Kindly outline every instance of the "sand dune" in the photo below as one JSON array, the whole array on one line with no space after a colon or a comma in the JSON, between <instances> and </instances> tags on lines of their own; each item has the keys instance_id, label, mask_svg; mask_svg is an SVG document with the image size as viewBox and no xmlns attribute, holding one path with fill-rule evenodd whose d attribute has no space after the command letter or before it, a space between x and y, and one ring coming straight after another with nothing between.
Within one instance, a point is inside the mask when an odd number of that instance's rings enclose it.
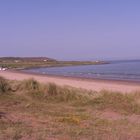
<instances>
[{"instance_id":1,"label":"sand dune","mask_svg":"<svg viewBox=\"0 0 140 140\"><path fill-rule=\"evenodd\" d=\"M0 76L2 76L8 79L15 80L22 80L26 79L33 78L40 82L45 83L50 83L48 82L54 83L58 85L65 86L65 85L73 87L86 89L89 90L100 91L104 89L104 90L115 91L126 93L126 92L128 93L138 91L140 91L140 83L129 82L121 81L103 80L92 80L77 78L72 78L53 76L41 75L33 74L29 74L20 72L12 71L0 71Z\"/></svg>"}]
</instances>

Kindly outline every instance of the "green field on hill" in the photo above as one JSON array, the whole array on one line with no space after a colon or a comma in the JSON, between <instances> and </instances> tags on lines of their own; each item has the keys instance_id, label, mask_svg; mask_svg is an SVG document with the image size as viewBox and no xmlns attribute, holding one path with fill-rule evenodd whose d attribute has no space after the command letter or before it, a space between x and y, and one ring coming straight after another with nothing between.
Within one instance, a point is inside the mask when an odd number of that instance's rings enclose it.
<instances>
[{"instance_id":1,"label":"green field on hill","mask_svg":"<svg viewBox=\"0 0 140 140\"><path fill-rule=\"evenodd\" d=\"M50 67L63 66L67 66L84 65L94 65L101 64L105 64L108 62L100 61L58 61L54 59L52 59L45 57L21 57L23 58L19 57L2 57L4 58L0 58L0 67L3 67L11 69L16 68L17 70L17 68L21 69L28 68L45 67Z\"/></svg>"}]
</instances>

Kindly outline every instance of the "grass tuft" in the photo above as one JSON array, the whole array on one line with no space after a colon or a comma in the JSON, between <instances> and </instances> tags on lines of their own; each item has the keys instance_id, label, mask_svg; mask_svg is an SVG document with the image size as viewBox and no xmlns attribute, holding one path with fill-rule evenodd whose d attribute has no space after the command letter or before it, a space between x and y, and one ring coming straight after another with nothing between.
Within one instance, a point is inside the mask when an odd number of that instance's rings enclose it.
<instances>
[{"instance_id":1,"label":"grass tuft","mask_svg":"<svg viewBox=\"0 0 140 140\"><path fill-rule=\"evenodd\" d=\"M44 99L46 91L45 86L41 84L35 80L33 79L28 79L30 80L25 80L21 82L19 87L21 87L19 89L25 94L30 96L31 97L42 101L42 99Z\"/></svg>"},{"instance_id":2,"label":"grass tuft","mask_svg":"<svg viewBox=\"0 0 140 140\"><path fill-rule=\"evenodd\" d=\"M34 90L39 90L40 86L40 82L39 84L36 80L32 79L27 79L29 80L24 80L21 84L22 89L27 90L31 90L36 91Z\"/></svg>"},{"instance_id":3,"label":"grass tuft","mask_svg":"<svg viewBox=\"0 0 140 140\"><path fill-rule=\"evenodd\" d=\"M49 96L54 96L58 95L58 87L53 83L49 83L47 87L47 91Z\"/></svg>"},{"instance_id":4,"label":"grass tuft","mask_svg":"<svg viewBox=\"0 0 140 140\"><path fill-rule=\"evenodd\" d=\"M10 87L9 82L8 84L8 80L4 79L6 78L0 77L0 94L4 94L9 92L11 88Z\"/></svg>"},{"instance_id":5,"label":"grass tuft","mask_svg":"<svg viewBox=\"0 0 140 140\"><path fill-rule=\"evenodd\" d=\"M47 88L47 92L48 94L47 99L51 101L62 102L75 102L73 101L79 102L83 102L87 101L87 97L88 99L87 95L82 94L81 91L82 90L77 90L72 88L66 87L61 87L56 85L52 83L51 83L49 84L48 84Z\"/></svg>"}]
</instances>

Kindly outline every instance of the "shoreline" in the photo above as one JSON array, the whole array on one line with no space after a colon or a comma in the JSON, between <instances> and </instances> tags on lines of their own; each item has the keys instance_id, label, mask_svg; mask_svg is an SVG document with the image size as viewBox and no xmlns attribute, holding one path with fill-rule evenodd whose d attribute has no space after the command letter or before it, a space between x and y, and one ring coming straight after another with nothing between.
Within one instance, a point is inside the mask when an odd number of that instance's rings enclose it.
<instances>
[{"instance_id":1,"label":"shoreline","mask_svg":"<svg viewBox=\"0 0 140 140\"><path fill-rule=\"evenodd\" d=\"M33 75L43 76L44 78L44 76L57 78L61 78L64 79L62 78L66 79L79 80L87 81L96 82L108 82L113 83L111 82L116 83L129 84L133 85L132 84L136 85L140 85L140 81L128 80L123 79L125 80L123 80L119 79L121 80L115 79L107 79L99 78L95 78L91 77L93 78L82 77L74 76L76 77L72 76L68 76L51 74L45 74L47 73L44 74L42 73L28 72L20 70L21 71L17 70L19 71L11 70L9 71L17 73L22 73L26 74Z\"/></svg>"},{"instance_id":2,"label":"shoreline","mask_svg":"<svg viewBox=\"0 0 140 140\"><path fill-rule=\"evenodd\" d=\"M78 88L89 90L97 91L98 92L102 90L107 90L115 92L119 92L128 93L133 92L140 91L140 82L125 81L117 80L113 80L95 79L83 78L75 77L61 76L51 75L35 73L31 72L27 72L11 70L6 70L8 71L0 71L0 76L2 76L8 79L15 80L23 80L33 78L38 81L42 83L54 83L61 86L69 86L73 87Z\"/></svg>"}]
</instances>

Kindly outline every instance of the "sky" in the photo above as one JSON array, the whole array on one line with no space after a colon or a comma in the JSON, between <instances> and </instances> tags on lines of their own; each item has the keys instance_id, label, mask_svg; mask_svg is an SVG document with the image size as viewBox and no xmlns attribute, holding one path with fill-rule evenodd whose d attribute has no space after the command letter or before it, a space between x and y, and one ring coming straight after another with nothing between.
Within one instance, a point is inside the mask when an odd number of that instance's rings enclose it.
<instances>
[{"instance_id":1,"label":"sky","mask_svg":"<svg viewBox=\"0 0 140 140\"><path fill-rule=\"evenodd\" d=\"M30 56L44 56L53 58L61 60L83 60L106 59L140 59L140 0L0 0L0 56L19 56L23 57Z\"/></svg>"}]
</instances>

